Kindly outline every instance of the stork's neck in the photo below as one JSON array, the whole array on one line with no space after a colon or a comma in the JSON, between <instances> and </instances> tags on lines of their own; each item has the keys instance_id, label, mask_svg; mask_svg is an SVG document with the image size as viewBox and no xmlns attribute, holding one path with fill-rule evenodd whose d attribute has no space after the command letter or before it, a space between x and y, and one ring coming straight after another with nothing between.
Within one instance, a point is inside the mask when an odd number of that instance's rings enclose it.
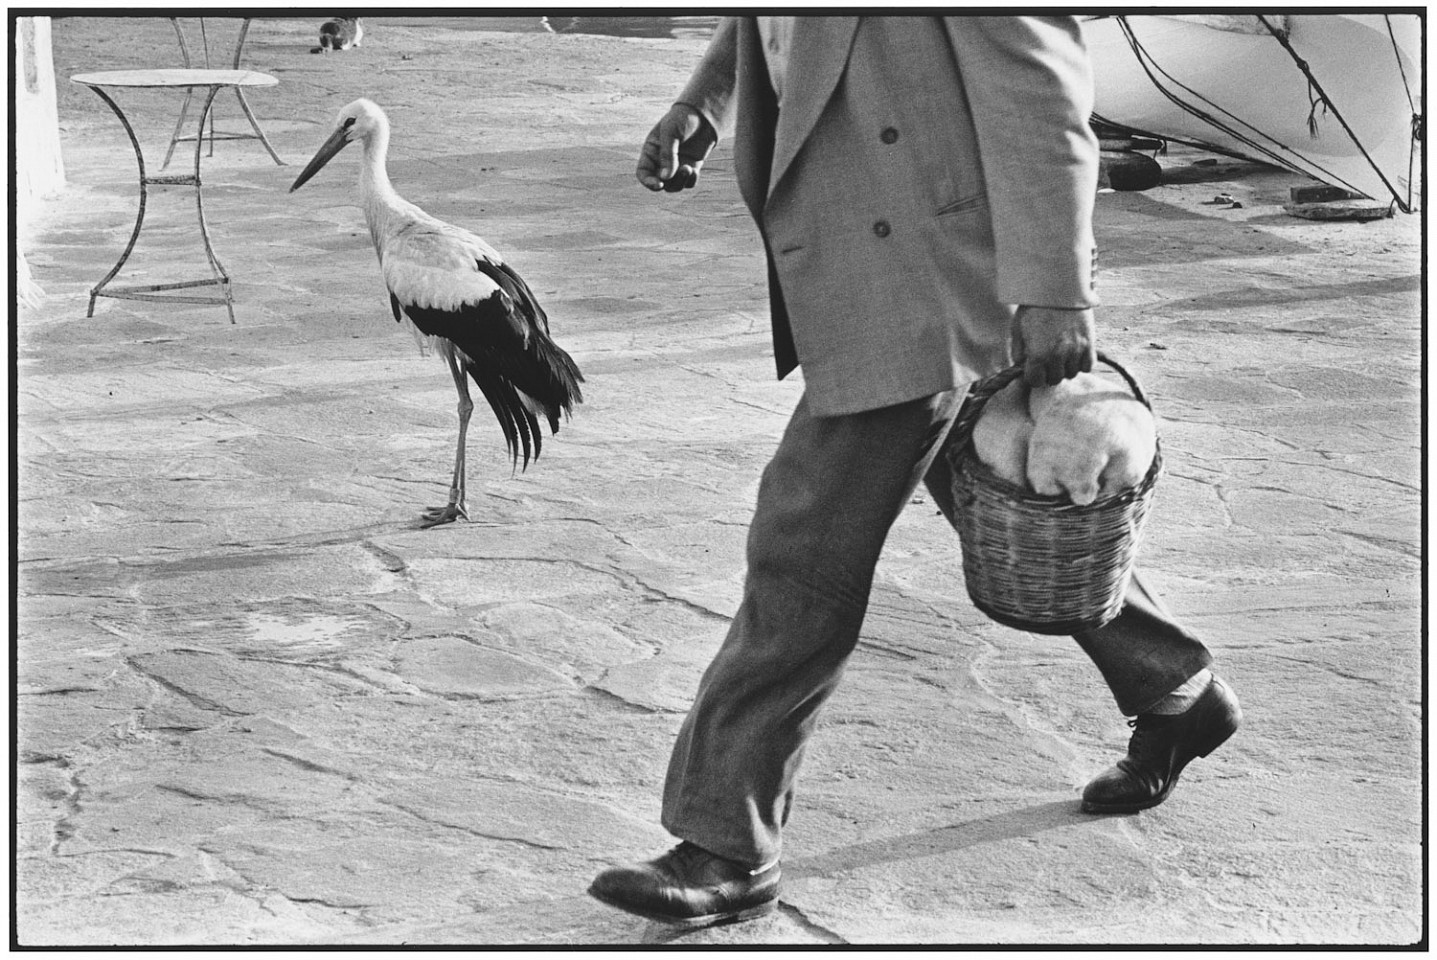
<instances>
[{"instance_id":1,"label":"stork's neck","mask_svg":"<svg viewBox=\"0 0 1437 960\"><path fill-rule=\"evenodd\" d=\"M389 140L389 130L381 125L362 141L363 147L363 163L361 169L361 185L365 198L386 198L394 196L394 191L387 174L387 155Z\"/></svg>"},{"instance_id":2,"label":"stork's neck","mask_svg":"<svg viewBox=\"0 0 1437 960\"><path fill-rule=\"evenodd\" d=\"M363 160L360 173L360 184L365 216L376 250L382 256L382 246L381 238L387 234L401 201L388 178L386 161L389 138L389 129L381 125L362 141L363 149Z\"/></svg>"}]
</instances>

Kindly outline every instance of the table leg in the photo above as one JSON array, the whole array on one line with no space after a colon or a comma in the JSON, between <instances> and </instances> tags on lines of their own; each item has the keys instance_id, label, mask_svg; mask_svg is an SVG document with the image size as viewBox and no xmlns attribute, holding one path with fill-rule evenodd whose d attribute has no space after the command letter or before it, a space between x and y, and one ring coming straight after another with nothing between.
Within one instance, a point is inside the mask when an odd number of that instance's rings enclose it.
<instances>
[{"instance_id":1,"label":"table leg","mask_svg":"<svg viewBox=\"0 0 1437 960\"><path fill-rule=\"evenodd\" d=\"M224 297L224 301L231 323L235 323L229 279L213 249L208 233L203 204L201 175L200 177L203 132L206 119L209 115L220 88L212 85L200 116L199 133L196 144L194 181L198 219L207 257Z\"/></svg>"},{"instance_id":2,"label":"table leg","mask_svg":"<svg viewBox=\"0 0 1437 960\"><path fill-rule=\"evenodd\" d=\"M185 97L174 132L171 138L161 169L168 167L175 148L180 139L182 129L185 123L193 94L193 88L187 88Z\"/></svg>"},{"instance_id":3,"label":"table leg","mask_svg":"<svg viewBox=\"0 0 1437 960\"><path fill-rule=\"evenodd\" d=\"M278 165L285 165L269 142L252 111L241 88L237 86L235 90L243 111L257 137L262 143ZM233 64L235 70L241 69L241 62L248 31L251 27L252 18L244 18L241 25L236 43Z\"/></svg>"},{"instance_id":4,"label":"table leg","mask_svg":"<svg viewBox=\"0 0 1437 960\"><path fill-rule=\"evenodd\" d=\"M176 126L171 138L161 169L165 168L169 165L174 149L182 131L192 97L192 88L187 88L185 97ZM191 66L190 57L184 34L179 22L178 18L172 17L170 21L177 35L185 69Z\"/></svg>"},{"instance_id":5,"label":"table leg","mask_svg":"<svg viewBox=\"0 0 1437 960\"><path fill-rule=\"evenodd\" d=\"M278 165L285 165L268 140L258 123L247 101L241 88L235 87L235 91L238 97L242 109L257 137Z\"/></svg>"},{"instance_id":6,"label":"table leg","mask_svg":"<svg viewBox=\"0 0 1437 960\"><path fill-rule=\"evenodd\" d=\"M131 142L135 152L139 171L140 190L137 219L128 242L118 261L98 284L91 290L87 318L93 316L96 299L111 280L115 277L131 255L141 230L144 221L147 198L147 177L142 149L132 127L116 102L99 87L91 87L95 92L107 103L120 120Z\"/></svg>"},{"instance_id":7,"label":"table leg","mask_svg":"<svg viewBox=\"0 0 1437 960\"><path fill-rule=\"evenodd\" d=\"M142 148L132 126L115 100L97 85L91 87L110 107L119 119L129 138L135 153L139 172L140 190L137 218L129 240L118 261L91 291L86 317L93 317L96 300L99 296L147 301L224 305L232 324L236 322L229 279L213 249L209 236L204 211L200 170L204 144L203 129L221 85L204 85L209 88L199 119L199 135L196 139L194 175L148 176ZM164 284L107 288L131 256L144 223L148 196L148 186L153 184L174 185L193 185L196 191L196 206L201 235L213 278ZM180 291L205 286L219 286L223 297L203 297L180 294L159 295L161 291Z\"/></svg>"}]
</instances>

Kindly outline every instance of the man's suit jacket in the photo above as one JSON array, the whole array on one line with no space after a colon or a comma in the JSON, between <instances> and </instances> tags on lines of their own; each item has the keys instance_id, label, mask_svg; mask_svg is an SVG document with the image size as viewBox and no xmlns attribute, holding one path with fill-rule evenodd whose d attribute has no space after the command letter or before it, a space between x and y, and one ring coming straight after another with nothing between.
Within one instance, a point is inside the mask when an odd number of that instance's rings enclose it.
<instances>
[{"instance_id":1,"label":"man's suit jacket","mask_svg":"<svg viewBox=\"0 0 1437 960\"><path fill-rule=\"evenodd\" d=\"M809 405L820 416L884 407L953 388L1000 369L1008 360L1009 325L1015 305L1077 307L1094 305L1092 207L1096 190L1097 143L1087 123L1092 107L1092 77L1076 20L1069 17L798 17L779 111L754 18L724 18L680 98L722 131L733 125L735 170L740 190L763 235L768 258L776 360L780 378L802 363Z\"/></svg>"}]
</instances>

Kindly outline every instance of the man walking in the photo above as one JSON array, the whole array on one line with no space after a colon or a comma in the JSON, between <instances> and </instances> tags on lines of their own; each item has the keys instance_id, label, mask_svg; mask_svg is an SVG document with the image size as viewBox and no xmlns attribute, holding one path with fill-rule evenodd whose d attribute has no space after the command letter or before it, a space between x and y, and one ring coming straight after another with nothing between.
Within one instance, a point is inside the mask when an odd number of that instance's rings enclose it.
<instances>
[{"instance_id":1,"label":"man walking","mask_svg":"<svg viewBox=\"0 0 1437 960\"><path fill-rule=\"evenodd\" d=\"M693 927L762 915L778 905L781 840L806 742L859 637L874 572L887 532L920 480L950 520L954 509L946 460L938 455L969 383L1017 361L1030 385L1056 383L1093 365L1092 219L1098 148L1089 126L1092 80L1077 21L1070 17L902 17L725 17L684 91L646 139L636 173L644 187L672 192L693 187L719 132L733 125L736 178L765 244L778 376L802 365L806 389L761 482L747 546L748 571L742 603L673 747L664 794L662 823L683 842L656 860L607 869L589 891L605 903L654 919ZM1121 614L1109 626L1074 637L1099 668L1124 714L1137 717L1127 755L1084 789L1083 809L1097 813L1138 811L1166 800L1186 763L1222 744L1241 723L1237 698L1208 668L1211 655L1135 577Z\"/></svg>"}]
</instances>

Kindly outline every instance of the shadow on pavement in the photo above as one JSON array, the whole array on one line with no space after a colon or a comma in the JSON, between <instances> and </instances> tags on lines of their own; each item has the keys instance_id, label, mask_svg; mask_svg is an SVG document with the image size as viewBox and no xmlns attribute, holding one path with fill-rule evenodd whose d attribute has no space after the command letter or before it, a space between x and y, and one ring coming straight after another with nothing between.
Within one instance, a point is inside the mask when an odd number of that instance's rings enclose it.
<instances>
[{"instance_id":1,"label":"shadow on pavement","mask_svg":"<svg viewBox=\"0 0 1437 960\"><path fill-rule=\"evenodd\" d=\"M1102 819L1081 813L1077 800L1063 800L1038 805L1011 812L904 836L876 840L844 847L822 854L797 860L785 866L785 877L792 879L843 872L882 864L937 855L981 844L1027 836L1064 827L1095 823Z\"/></svg>"},{"instance_id":2,"label":"shadow on pavement","mask_svg":"<svg viewBox=\"0 0 1437 960\"><path fill-rule=\"evenodd\" d=\"M1051 830L1101 822L1110 818L1082 814L1077 800L1062 800L1037 805L976 820L936 828L919 833L864 842L793 861L784 866L785 880L824 876L885 864L945 854L981 844L1031 836ZM689 933L701 932L650 921L643 931L640 942L646 944L665 944L680 941Z\"/></svg>"}]
</instances>

